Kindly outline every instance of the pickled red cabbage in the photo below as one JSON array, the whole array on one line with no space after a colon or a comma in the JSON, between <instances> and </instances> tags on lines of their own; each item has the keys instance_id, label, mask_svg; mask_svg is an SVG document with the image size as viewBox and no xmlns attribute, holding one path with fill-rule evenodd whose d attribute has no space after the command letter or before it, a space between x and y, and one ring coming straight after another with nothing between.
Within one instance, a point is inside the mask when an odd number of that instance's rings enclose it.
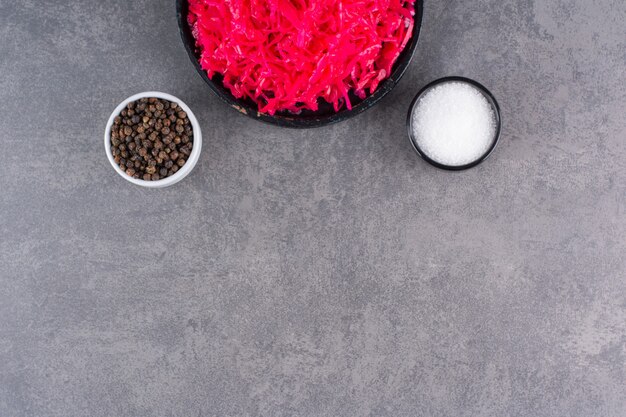
<instances>
[{"instance_id":1,"label":"pickled red cabbage","mask_svg":"<svg viewBox=\"0 0 626 417\"><path fill-rule=\"evenodd\" d=\"M414 0L189 0L189 12L188 19L200 53L200 63L210 79L216 74L223 75L223 83L236 98L249 98L257 104L260 112L272 115L279 110L297 113L304 109L317 111L320 97L332 105L336 112L345 106L352 109L349 92L362 99L375 92L380 82L389 76L396 60L409 41L413 30Z\"/></svg>"}]
</instances>

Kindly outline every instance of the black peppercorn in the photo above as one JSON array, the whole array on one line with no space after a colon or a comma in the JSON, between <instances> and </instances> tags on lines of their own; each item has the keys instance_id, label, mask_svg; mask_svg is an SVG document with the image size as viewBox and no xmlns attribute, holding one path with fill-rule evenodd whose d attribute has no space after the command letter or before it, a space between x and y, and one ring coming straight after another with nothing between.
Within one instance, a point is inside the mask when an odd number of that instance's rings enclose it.
<instances>
[{"instance_id":1,"label":"black peppercorn","mask_svg":"<svg viewBox=\"0 0 626 417\"><path fill-rule=\"evenodd\" d=\"M111 133L111 153L116 164L129 176L146 181L155 181L175 174L186 162L193 147L193 132L188 116L177 103L151 97L141 99L130 103L114 118Z\"/></svg>"}]
</instances>

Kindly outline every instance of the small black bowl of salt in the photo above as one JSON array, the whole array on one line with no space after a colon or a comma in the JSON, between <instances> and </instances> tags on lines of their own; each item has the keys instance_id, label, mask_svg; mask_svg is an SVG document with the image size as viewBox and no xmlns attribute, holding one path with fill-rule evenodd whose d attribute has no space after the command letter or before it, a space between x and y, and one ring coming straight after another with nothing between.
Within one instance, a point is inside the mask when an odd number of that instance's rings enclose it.
<instances>
[{"instance_id":1,"label":"small black bowl of salt","mask_svg":"<svg viewBox=\"0 0 626 417\"><path fill-rule=\"evenodd\" d=\"M499 106L494 96L481 84L468 78L454 76L442 78L432 82L419 91L410 106L407 121L407 125L410 142L417 153L430 164L441 169L458 171L471 168L483 162L494 150L499 140L501 128L501 119Z\"/></svg>"}]
</instances>

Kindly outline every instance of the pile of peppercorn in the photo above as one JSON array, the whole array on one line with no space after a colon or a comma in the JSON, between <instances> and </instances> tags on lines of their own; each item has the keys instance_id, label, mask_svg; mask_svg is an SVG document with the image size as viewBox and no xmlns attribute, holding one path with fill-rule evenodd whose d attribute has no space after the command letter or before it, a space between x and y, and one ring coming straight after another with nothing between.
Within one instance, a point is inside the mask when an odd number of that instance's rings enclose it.
<instances>
[{"instance_id":1,"label":"pile of peppercorn","mask_svg":"<svg viewBox=\"0 0 626 417\"><path fill-rule=\"evenodd\" d=\"M153 181L165 178L174 174L185 164L192 150L193 144L193 131L187 115L177 103L162 99L154 98L142 98L128 104L115 119L111 131L111 151L115 161L126 174L134 178L149 181Z\"/></svg>"}]
</instances>

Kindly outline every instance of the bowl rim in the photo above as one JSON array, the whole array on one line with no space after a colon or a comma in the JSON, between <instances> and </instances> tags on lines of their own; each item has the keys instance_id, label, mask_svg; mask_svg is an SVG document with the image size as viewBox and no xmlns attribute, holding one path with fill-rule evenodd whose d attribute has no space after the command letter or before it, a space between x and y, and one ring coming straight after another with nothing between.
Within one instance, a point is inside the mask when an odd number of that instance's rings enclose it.
<instances>
[{"instance_id":1,"label":"bowl rim","mask_svg":"<svg viewBox=\"0 0 626 417\"><path fill-rule=\"evenodd\" d=\"M111 165L119 175L128 181L136 185L149 188L163 188L177 183L187 176L193 170L199 159L202 146L202 133L197 119L188 105L178 98L170 94L156 91L147 91L132 95L121 102L112 112L107 122L104 134L104 146L107 157ZM127 105L129 103L144 98L151 98L153 97L167 100L171 102L176 102L187 114L192 125L193 133L193 147L188 159L184 166L171 176L154 181L146 181L142 179L136 179L129 176L115 163L111 150L111 131L114 120Z\"/></svg>"},{"instance_id":2,"label":"bowl rim","mask_svg":"<svg viewBox=\"0 0 626 417\"><path fill-rule=\"evenodd\" d=\"M209 87L221 100L232 108L249 117L276 126L301 129L321 127L344 121L361 113L374 106L396 86L408 68L414 57L423 21L424 9L423 0L415 0L415 9L413 34L393 67L391 75L380 83L376 91L355 105L351 110L343 109L336 113L331 113L318 116L312 115L307 117L291 116L280 114L271 115L260 113L256 107L251 106L244 101L234 97L223 86L219 86L209 78L201 66L195 52L195 42L189 42L193 38L190 27L187 22L188 0L176 0L176 10L180 36L189 58L197 72Z\"/></svg>"},{"instance_id":3,"label":"bowl rim","mask_svg":"<svg viewBox=\"0 0 626 417\"><path fill-rule=\"evenodd\" d=\"M500 107L494 95L482 84L472 79L461 76L449 76L437 79L429 83L425 86L416 94L409 107L406 123L408 137L412 147L419 156L431 165L443 170L454 171L463 171L474 167L482 163L492 154L500 140L502 123L502 120ZM469 84L479 90L488 101L494 111L494 116L496 120L496 131L491 146L479 158L467 164L459 166L443 164L432 159L420 148L415 137L412 118L415 107L424 94L434 87L448 82L459 82Z\"/></svg>"}]
</instances>

